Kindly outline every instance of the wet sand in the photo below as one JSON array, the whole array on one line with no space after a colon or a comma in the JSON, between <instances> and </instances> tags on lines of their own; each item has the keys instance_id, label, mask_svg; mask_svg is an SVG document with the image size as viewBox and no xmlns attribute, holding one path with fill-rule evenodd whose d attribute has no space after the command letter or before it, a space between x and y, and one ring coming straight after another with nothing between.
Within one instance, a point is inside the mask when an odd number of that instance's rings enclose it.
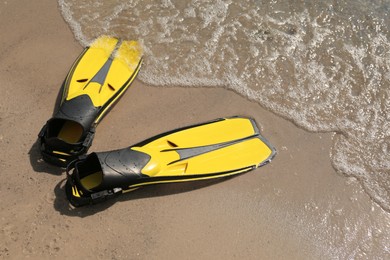
<instances>
[{"instance_id":1,"label":"wet sand","mask_svg":"<svg viewBox=\"0 0 390 260\"><path fill-rule=\"evenodd\" d=\"M42 259L52 258L147 259L343 259L386 258L390 249L390 215L370 200L356 180L339 175L333 170L329 157L332 134L309 133L278 117L233 92L222 89L163 88L147 86L136 80L124 96L99 125L91 151L102 151L125 147L164 131L221 117L240 115L253 117L261 127L262 133L276 148L278 153L271 164L243 175L223 180L147 187L102 204L75 209L68 205L63 188L65 176L63 170L42 162L36 142L38 132L53 112L59 89L72 63L82 50L59 13L55 2L46 0L35 2L18 0L0 2L0 9L0 170L1 175L0 190L0 258L19 259L23 258Z\"/></svg>"}]
</instances>

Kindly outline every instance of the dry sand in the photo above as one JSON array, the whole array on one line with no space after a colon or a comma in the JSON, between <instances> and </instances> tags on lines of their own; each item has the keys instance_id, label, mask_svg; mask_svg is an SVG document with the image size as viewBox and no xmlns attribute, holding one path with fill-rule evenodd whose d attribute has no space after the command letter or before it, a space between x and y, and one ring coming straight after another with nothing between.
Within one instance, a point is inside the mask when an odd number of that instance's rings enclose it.
<instances>
[{"instance_id":1,"label":"dry sand","mask_svg":"<svg viewBox=\"0 0 390 260\"><path fill-rule=\"evenodd\" d=\"M136 191L109 202L77 209L69 207L63 191L64 171L42 162L36 142L37 135L44 123L51 117L60 86L69 68L82 49L63 20L54 1L44 0L38 1L0 1L0 148L0 197L0 258L23 259L75 258L128 259L273 259L385 258L390 249L390 216L370 200L357 181L339 175L333 170L329 158L332 134L311 134L272 114L232 92L222 89L159 88L147 86L137 80L99 126L91 151L108 150L127 146L164 131L225 116L242 115L253 117L262 127L262 132L279 151L271 164L249 173L222 181L212 181L150 187Z\"/></svg>"}]
</instances>

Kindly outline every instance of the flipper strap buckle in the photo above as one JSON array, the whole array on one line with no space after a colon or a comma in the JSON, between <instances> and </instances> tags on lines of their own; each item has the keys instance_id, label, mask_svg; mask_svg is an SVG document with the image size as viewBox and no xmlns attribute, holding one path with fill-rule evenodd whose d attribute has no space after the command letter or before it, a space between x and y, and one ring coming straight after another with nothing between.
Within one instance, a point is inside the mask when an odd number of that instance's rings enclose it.
<instances>
[{"instance_id":1,"label":"flipper strap buckle","mask_svg":"<svg viewBox=\"0 0 390 260\"><path fill-rule=\"evenodd\" d=\"M87 148L88 151L89 148L92 144L92 142L94 138L95 132L95 128L91 128L88 133L84 141L83 142L82 146L86 148Z\"/></svg>"},{"instance_id":2,"label":"flipper strap buckle","mask_svg":"<svg viewBox=\"0 0 390 260\"><path fill-rule=\"evenodd\" d=\"M123 192L121 188L114 188L110 190L105 190L98 192L93 193L90 195L92 200L94 201L97 200L104 200L104 199L112 197L117 195Z\"/></svg>"}]
</instances>

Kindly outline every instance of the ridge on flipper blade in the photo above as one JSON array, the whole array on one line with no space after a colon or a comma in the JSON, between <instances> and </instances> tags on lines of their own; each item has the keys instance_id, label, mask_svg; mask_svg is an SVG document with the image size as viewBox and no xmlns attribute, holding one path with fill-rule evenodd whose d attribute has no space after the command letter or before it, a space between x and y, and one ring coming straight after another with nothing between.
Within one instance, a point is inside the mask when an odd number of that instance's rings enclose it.
<instances>
[{"instance_id":1,"label":"ridge on flipper blade","mask_svg":"<svg viewBox=\"0 0 390 260\"><path fill-rule=\"evenodd\" d=\"M71 68L63 84L59 108L43 127L39 134L40 147L43 158L46 161L64 167L71 161L83 154L85 154L92 143L96 127L100 121L113 105L124 93L128 88L138 73L142 62L142 49L139 43L135 41L125 41L106 36L102 36L94 41L90 46L84 49Z\"/></svg>"},{"instance_id":2,"label":"ridge on flipper blade","mask_svg":"<svg viewBox=\"0 0 390 260\"><path fill-rule=\"evenodd\" d=\"M146 185L202 180L225 177L247 172L270 162L276 153L275 149L270 144L260 133L258 127L253 119L241 117L233 117L219 119L201 124L185 127L161 134L129 147L112 151L92 153L85 157L74 161L68 165L67 172L66 194L71 204L77 206L94 203L101 201Z\"/></svg>"}]
</instances>

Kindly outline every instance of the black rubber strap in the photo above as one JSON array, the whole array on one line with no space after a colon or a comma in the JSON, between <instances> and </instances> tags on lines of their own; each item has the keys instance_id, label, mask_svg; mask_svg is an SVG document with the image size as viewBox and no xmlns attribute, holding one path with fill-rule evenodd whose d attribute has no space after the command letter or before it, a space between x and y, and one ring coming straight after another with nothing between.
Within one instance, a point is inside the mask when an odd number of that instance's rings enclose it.
<instances>
[{"instance_id":1,"label":"black rubber strap","mask_svg":"<svg viewBox=\"0 0 390 260\"><path fill-rule=\"evenodd\" d=\"M67 165L66 170L67 180L71 186L75 186L83 191L84 195L80 198L78 198L76 203L80 205L92 204L100 202L115 197L123 192L122 188L116 187L118 188L109 189L97 192L95 192L85 189L79 182L79 178L77 170L73 170L73 173L69 173L77 166L75 165L86 158L85 154L77 159L72 161Z\"/></svg>"}]
</instances>

